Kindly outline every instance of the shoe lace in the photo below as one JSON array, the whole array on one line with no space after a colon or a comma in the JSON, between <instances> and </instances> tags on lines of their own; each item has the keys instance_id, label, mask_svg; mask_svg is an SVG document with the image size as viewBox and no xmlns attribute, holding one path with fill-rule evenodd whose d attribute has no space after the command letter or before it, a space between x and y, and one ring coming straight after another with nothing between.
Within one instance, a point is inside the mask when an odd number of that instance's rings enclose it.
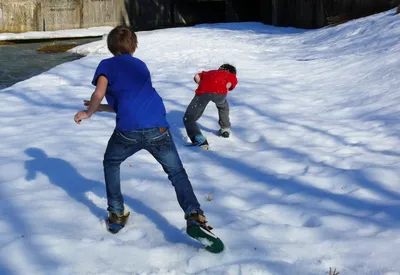
<instances>
[{"instance_id":1,"label":"shoe lace","mask_svg":"<svg viewBox=\"0 0 400 275\"><path fill-rule=\"evenodd\" d=\"M124 225L127 221L128 218L130 214L130 212L123 214L121 214L111 213L109 217L109 221L112 223L119 225Z\"/></svg>"},{"instance_id":2,"label":"shoe lace","mask_svg":"<svg viewBox=\"0 0 400 275\"><path fill-rule=\"evenodd\" d=\"M210 231L211 230L213 229L213 226L207 225L207 221L208 222L205 216L201 214L196 213L194 214L190 214L189 219L194 221L200 226Z\"/></svg>"},{"instance_id":3,"label":"shoe lace","mask_svg":"<svg viewBox=\"0 0 400 275\"><path fill-rule=\"evenodd\" d=\"M195 138L196 142L200 143L199 144L203 143L206 139L204 136L200 135L196 135Z\"/></svg>"}]
</instances>

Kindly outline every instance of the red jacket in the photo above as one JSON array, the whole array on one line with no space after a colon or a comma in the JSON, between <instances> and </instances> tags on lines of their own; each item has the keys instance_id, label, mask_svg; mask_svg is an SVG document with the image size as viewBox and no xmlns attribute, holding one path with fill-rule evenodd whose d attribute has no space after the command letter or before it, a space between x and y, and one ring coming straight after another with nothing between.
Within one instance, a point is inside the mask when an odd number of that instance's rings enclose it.
<instances>
[{"instance_id":1,"label":"red jacket","mask_svg":"<svg viewBox=\"0 0 400 275\"><path fill-rule=\"evenodd\" d=\"M232 84L229 91L233 90L236 86L238 82L236 75L225 70L212 70L208 71L203 71L199 74L200 78L200 82L198 87L196 90L196 96L206 93L227 94L228 90L226 86L229 81Z\"/></svg>"}]
</instances>

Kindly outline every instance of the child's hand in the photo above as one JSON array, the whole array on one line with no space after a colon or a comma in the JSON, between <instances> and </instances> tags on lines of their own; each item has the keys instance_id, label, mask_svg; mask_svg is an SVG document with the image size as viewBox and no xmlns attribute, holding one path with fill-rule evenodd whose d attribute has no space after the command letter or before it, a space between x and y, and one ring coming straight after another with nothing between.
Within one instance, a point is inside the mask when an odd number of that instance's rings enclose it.
<instances>
[{"instance_id":1,"label":"child's hand","mask_svg":"<svg viewBox=\"0 0 400 275\"><path fill-rule=\"evenodd\" d=\"M75 115L74 120L77 124L81 124L80 123L83 119L87 119L90 118L90 117L87 112L88 111L80 111Z\"/></svg>"},{"instance_id":2,"label":"child's hand","mask_svg":"<svg viewBox=\"0 0 400 275\"><path fill-rule=\"evenodd\" d=\"M196 74L194 77L194 81L198 84L199 84L201 79L199 74Z\"/></svg>"}]
</instances>

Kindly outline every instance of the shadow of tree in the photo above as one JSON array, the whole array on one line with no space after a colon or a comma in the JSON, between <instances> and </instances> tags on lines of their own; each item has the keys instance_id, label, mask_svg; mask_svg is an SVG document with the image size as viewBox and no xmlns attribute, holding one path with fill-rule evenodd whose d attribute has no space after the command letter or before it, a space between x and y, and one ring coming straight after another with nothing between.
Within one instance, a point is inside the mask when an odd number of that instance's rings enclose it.
<instances>
[{"instance_id":1,"label":"shadow of tree","mask_svg":"<svg viewBox=\"0 0 400 275\"><path fill-rule=\"evenodd\" d=\"M369 222L390 227L397 226L400 219L400 206L391 204L386 204L382 202L369 201L353 197L343 194L336 194L325 190L310 186L300 181L293 178L289 179L279 178L260 169L251 166L243 161L222 156L216 152L210 151L204 152L198 151L204 158L217 165L223 165L228 169L244 177L255 182L262 182L268 186L281 190L284 194L288 195L298 193L302 194L322 200L329 200L349 209L367 212L371 215L381 212L385 213L389 217L385 220L377 219L373 217L365 217ZM399 195L384 189L377 184L367 179L367 177L357 170L349 172L353 175L355 181L359 180L364 181L359 184L373 191L384 194L392 199L399 200ZM269 197L264 200L268 201Z\"/></svg>"},{"instance_id":2,"label":"shadow of tree","mask_svg":"<svg viewBox=\"0 0 400 275\"><path fill-rule=\"evenodd\" d=\"M262 110L255 106L250 105L238 100L234 98L229 98L230 102L232 102L232 105L237 106L244 107L249 109L255 112L258 116L267 118L274 122L285 124L287 125L298 126L310 132L314 132L322 134L345 146L358 147L362 148L367 151L371 153L381 154L389 156L393 156L397 157L400 156L400 153L392 151L386 150L381 151L372 149L367 146L369 145L361 144L355 144L347 142L344 138L338 135L333 134L319 128L314 127L297 123L294 123L288 120L282 118L277 115L267 111L268 110Z\"/></svg>"}]
</instances>

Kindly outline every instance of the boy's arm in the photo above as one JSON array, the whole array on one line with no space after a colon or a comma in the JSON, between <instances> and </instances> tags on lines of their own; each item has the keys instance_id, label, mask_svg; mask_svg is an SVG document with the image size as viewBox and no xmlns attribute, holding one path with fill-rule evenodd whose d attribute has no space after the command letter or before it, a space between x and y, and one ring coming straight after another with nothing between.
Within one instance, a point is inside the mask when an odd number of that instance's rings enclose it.
<instances>
[{"instance_id":1,"label":"boy's arm","mask_svg":"<svg viewBox=\"0 0 400 275\"><path fill-rule=\"evenodd\" d=\"M106 104L100 104L100 105L98 109L99 112L106 112L115 113L115 111L110 105Z\"/></svg>"},{"instance_id":2,"label":"boy's arm","mask_svg":"<svg viewBox=\"0 0 400 275\"><path fill-rule=\"evenodd\" d=\"M198 84L200 83L201 79L201 78L200 74L196 74L194 77L194 81Z\"/></svg>"},{"instance_id":3,"label":"boy's arm","mask_svg":"<svg viewBox=\"0 0 400 275\"><path fill-rule=\"evenodd\" d=\"M235 88L238 83L237 77L235 75L233 78L232 76L229 80L229 81L226 86L229 91L231 91ZM229 88L228 86L229 84Z\"/></svg>"},{"instance_id":4,"label":"boy's arm","mask_svg":"<svg viewBox=\"0 0 400 275\"><path fill-rule=\"evenodd\" d=\"M97 80L96 87L96 88L91 97L89 107L88 105L88 110L79 111L76 115L75 114L74 121L78 124L80 124L83 119L87 119L91 117L98 109L106 93L108 82L107 78L103 75L100 75Z\"/></svg>"},{"instance_id":5,"label":"boy's arm","mask_svg":"<svg viewBox=\"0 0 400 275\"><path fill-rule=\"evenodd\" d=\"M94 114L99 107L106 93L108 82L107 78L103 75L100 75L97 80L97 83L96 88L92 95L90 100L90 104L87 111L87 114L89 118Z\"/></svg>"},{"instance_id":6,"label":"boy's arm","mask_svg":"<svg viewBox=\"0 0 400 275\"><path fill-rule=\"evenodd\" d=\"M98 112L108 112L115 113L115 111L110 105L106 104L100 104L97 110L95 111ZM85 106L89 107L91 102L89 101L91 100L84 100L84 106Z\"/></svg>"}]
</instances>

